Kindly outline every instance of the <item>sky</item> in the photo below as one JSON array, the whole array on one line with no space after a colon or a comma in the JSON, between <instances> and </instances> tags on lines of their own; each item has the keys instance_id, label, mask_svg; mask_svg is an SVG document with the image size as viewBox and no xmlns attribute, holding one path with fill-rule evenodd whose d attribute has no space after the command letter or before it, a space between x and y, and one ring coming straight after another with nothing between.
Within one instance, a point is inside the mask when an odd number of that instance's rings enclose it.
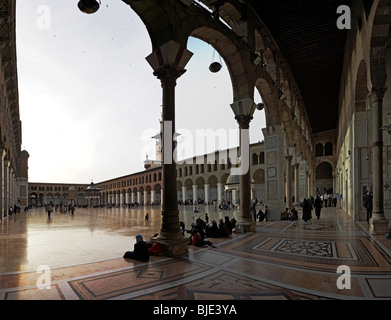
<instances>
[{"instance_id":1,"label":"sky","mask_svg":"<svg viewBox=\"0 0 391 320\"><path fill-rule=\"evenodd\" d=\"M86 15L77 8L77 1L39 0L18 0L16 11L16 37L20 118L22 122L22 149L29 152L29 181L53 183L97 183L145 170L143 164L147 154L150 160L155 159L155 141L150 138L159 132L159 120L161 116L162 92L160 81L153 75L153 71L145 58L153 52L150 39L144 24L131 8L120 0L102 0L101 8L94 14ZM230 105L233 101L232 87L228 71L222 60L223 67L219 73L211 73L208 68L211 62L219 60L219 56L210 45L198 39L190 38L187 49L194 53L186 67L187 71L177 80L176 93L176 131L187 144L179 158L184 158L238 145L238 139L234 139L238 126ZM265 127L264 111L256 111L250 126L250 143L264 140L261 129ZM210 133L210 139L216 140L214 133L218 135L225 131L227 139L221 138L219 144L205 142L202 149L196 138L201 133ZM258 94L255 98L256 103L262 102Z\"/></svg>"}]
</instances>

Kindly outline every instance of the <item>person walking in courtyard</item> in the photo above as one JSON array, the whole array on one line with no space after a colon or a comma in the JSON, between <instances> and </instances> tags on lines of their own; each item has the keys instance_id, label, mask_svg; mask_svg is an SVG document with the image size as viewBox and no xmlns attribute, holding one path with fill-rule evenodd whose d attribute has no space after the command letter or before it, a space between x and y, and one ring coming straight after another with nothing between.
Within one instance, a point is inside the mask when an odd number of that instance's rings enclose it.
<instances>
[{"instance_id":1,"label":"person walking in courtyard","mask_svg":"<svg viewBox=\"0 0 391 320\"><path fill-rule=\"evenodd\" d=\"M149 220L149 213L146 213L145 218L145 222L148 222Z\"/></svg>"},{"instance_id":2,"label":"person walking in courtyard","mask_svg":"<svg viewBox=\"0 0 391 320\"><path fill-rule=\"evenodd\" d=\"M51 202L50 202L46 209L46 210L48 214L48 217L50 220L51 214L53 211L53 207Z\"/></svg>"},{"instance_id":3,"label":"person walking in courtyard","mask_svg":"<svg viewBox=\"0 0 391 320\"><path fill-rule=\"evenodd\" d=\"M322 206L322 202L319 196L317 196L314 203L315 210L315 214L316 214L318 220L319 220Z\"/></svg>"},{"instance_id":4,"label":"person walking in courtyard","mask_svg":"<svg viewBox=\"0 0 391 320\"><path fill-rule=\"evenodd\" d=\"M371 189L368 189L367 193L364 198L364 204L363 204L367 211L367 222L368 224L372 216L373 204L373 194Z\"/></svg>"}]
</instances>

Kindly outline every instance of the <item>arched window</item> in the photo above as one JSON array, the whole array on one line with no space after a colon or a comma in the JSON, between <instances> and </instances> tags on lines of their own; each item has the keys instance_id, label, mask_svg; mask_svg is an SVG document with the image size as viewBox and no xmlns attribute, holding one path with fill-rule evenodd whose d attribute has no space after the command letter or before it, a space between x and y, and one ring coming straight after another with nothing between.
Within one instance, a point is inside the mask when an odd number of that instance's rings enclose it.
<instances>
[{"instance_id":1,"label":"arched window","mask_svg":"<svg viewBox=\"0 0 391 320\"><path fill-rule=\"evenodd\" d=\"M252 156L252 163L253 165L257 165L258 163L258 156L255 152Z\"/></svg>"},{"instance_id":2,"label":"arched window","mask_svg":"<svg viewBox=\"0 0 391 320\"><path fill-rule=\"evenodd\" d=\"M259 164L264 164L265 162L265 153L263 152L261 152L259 156Z\"/></svg>"},{"instance_id":3,"label":"arched window","mask_svg":"<svg viewBox=\"0 0 391 320\"><path fill-rule=\"evenodd\" d=\"M328 156L333 155L333 144L331 142L327 142L325 145L325 156Z\"/></svg>"},{"instance_id":4,"label":"arched window","mask_svg":"<svg viewBox=\"0 0 391 320\"><path fill-rule=\"evenodd\" d=\"M316 157L320 157L324 155L323 150L323 145L320 143L318 143L315 148L315 155Z\"/></svg>"}]
</instances>

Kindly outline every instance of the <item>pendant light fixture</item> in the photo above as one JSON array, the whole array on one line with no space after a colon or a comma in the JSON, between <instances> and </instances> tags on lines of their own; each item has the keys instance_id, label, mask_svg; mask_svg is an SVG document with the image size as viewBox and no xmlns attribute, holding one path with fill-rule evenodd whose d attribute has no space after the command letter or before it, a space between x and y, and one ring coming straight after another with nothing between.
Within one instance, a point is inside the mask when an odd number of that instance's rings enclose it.
<instances>
[{"instance_id":1,"label":"pendant light fixture","mask_svg":"<svg viewBox=\"0 0 391 320\"><path fill-rule=\"evenodd\" d=\"M78 3L78 8L84 13L88 14L92 14L96 12L100 7L101 1L99 0L80 0Z\"/></svg>"},{"instance_id":2,"label":"pendant light fixture","mask_svg":"<svg viewBox=\"0 0 391 320\"><path fill-rule=\"evenodd\" d=\"M216 61L213 62L216 50L214 49L212 57L212 61L209 67L209 69L212 73L216 73L220 71L222 67L221 58L220 54L219 57L219 61L220 62Z\"/></svg>"}]
</instances>

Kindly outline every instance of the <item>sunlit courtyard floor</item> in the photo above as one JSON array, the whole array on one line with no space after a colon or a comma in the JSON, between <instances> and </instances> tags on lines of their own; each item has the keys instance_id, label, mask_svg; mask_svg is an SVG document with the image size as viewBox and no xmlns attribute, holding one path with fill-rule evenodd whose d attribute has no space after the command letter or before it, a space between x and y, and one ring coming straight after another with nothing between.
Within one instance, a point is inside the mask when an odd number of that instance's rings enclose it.
<instances>
[{"instance_id":1,"label":"sunlit courtyard floor","mask_svg":"<svg viewBox=\"0 0 391 320\"><path fill-rule=\"evenodd\" d=\"M259 299L278 300L311 299L391 299L391 241L386 240L384 236L373 236L369 234L366 222L354 222L340 210L333 208L323 208L320 220L312 219L311 223L282 221L257 222L256 232L234 234L226 239L209 239L215 244L215 248L196 248L190 245L188 254L179 258L153 257L146 263L123 259L124 251L133 250L136 234L142 234L146 241L160 231L161 217L160 206L135 208L78 208L73 216L55 211L50 220L42 207L8 217L0 223L0 300L50 300L155 299L204 300L239 299L252 300ZM194 214L192 206L180 207L180 218L189 229L191 221L208 213L210 219L238 216L238 211L220 211L212 207L199 206L202 212ZM351 273L349 288L339 289L337 283L341 274L336 272L339 266L348 266ZM42 265L50 271L50 289L40 290L38 286L43 277L36 271ZM148 211L149 221L143 219Z\"/></svg>"}]
</instances>

